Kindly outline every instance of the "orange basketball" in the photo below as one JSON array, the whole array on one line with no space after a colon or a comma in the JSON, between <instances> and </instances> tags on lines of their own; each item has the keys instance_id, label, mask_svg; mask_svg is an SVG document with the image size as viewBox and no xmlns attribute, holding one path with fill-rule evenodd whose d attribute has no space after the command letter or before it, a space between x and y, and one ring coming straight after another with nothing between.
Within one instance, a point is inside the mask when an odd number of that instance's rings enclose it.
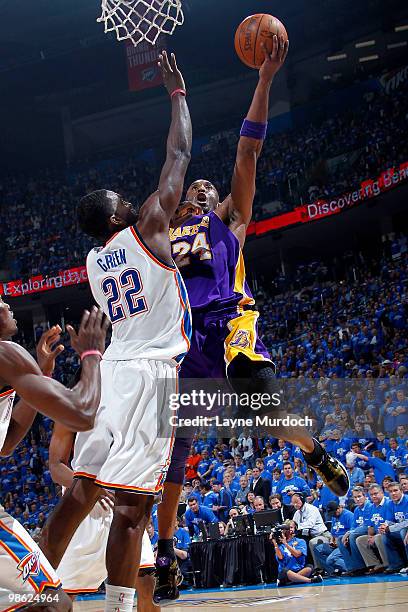
<instances>
[{"instance_id":1,"label":"orange basketball","mask_svg":"<svg viewBox=\"0 0 408 612\"><path fill-rule=\"evenodd\" d=\"M287 41L288 37L287 32L283 24L274 16L267 14L254 14L244 19L237 29L235 36L235 49L239 57L243 63L252 68L260 68L265 58L261 43L264 42L268 52L272 52L273 35L283 36Z\"/></svg>"}]
</instances>

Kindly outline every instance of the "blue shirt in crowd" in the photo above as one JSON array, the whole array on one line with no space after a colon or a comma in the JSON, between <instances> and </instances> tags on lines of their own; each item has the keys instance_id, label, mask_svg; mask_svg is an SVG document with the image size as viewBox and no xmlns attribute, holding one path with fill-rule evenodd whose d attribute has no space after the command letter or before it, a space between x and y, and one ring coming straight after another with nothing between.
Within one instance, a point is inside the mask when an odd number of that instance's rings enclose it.
<instances>
[{"instance_id":1,"label":"blue shirt in crowd","mask_svg":"<svg viewBox=\"0 0 408 612\"><path fill-rule=\"evenodd\" d=\"M307 495L311 494L310 493L310 489L304 480L296 476L295 476L288 480L283 477L279 482L276 488L276 492L282 496L282 504L291 504L291 495L288 494L288 492L303 492Z\"/></svg>"},{"instance_id":2,"label":"blue shirt in crowd","mask_svg":"<svg viewBox=\"0 0 408 612\"><path fill-rule=\"evenodd\" d=\"M344 508L340 516L339 517L333 516L332 519L331 532L334 537L341 537L347 532L352 529L352 527L354 520L354 516L352 512Z\"/></svg>"},{"instance_id":3,"label":"blue shirt in crowd","mask_svg":"<svg viewBox=\"0 0 408 612\"><path fill-rule=\"evenodd\" d=\"M190 547L191 539L189 533L183 528L179 527L175 532L174 535L175 547L182 550L188 551L189 545Z\"/></svg>"},{"instance_id":4,"label":"blue shirt in crowd","mask_svg":"<svg viewBox=\"0 0 408 612\"><path fill-rule=\"evenodd\" d=\"M217 522L217 519L213 511L209 508L201 505L198 510L195 514L190 508L187 509L185 515L185 521L188 528L193 527L196 534L200 532L197 524L200 520L206 523Z\"/></svg>"},{"instance_id":5,"label":"blue shirt in crowd","mask_svg":"<svg viewBox=\"0 0 408 612\"><path fill-rule=\"evenodd\" d=\"M280 559L276 556L278 563L278 571L287 570L291 570L297 572L301 570L305 565L305 563L307 552L307 548L306 541L302 539L298 538L293 538L287 542L291 547L302 552L301 556L297 558L292 555L292 554L287 548L285 544L280 544L279 547L280 550L283 555L283 559Z\"/></svg>"},{"instance_id":6,"label":"blue shirt in crowd","mask_svg":"<svg viewBox=\"0 0 408 612\"><path fill-rule=\"evenodd\" d=\"M364 526L369 526L371 519L371 508L372 504L367 499L363 507L356 506L354 513L354 519L352 529L355 529Z\"/></svg>"},{"instance_id":7,"label":"blue shirt in crowd","mask_svg":"<svg viewBox=\"0 0 408 612\"><path fill-rule=\"evenodd\" d=\"M370 525L375 528L375 531L378 532L379 525L385 522L388 511L388 507L391 501L384 497L380 505L372 504L371 509L371 514Z\"/></svg>"},{"instance_id":8,"label":"blue shirt in crowd","mask_svg":"<svg viewBox=\"0 0 408 612\"><path fill-rule=\"evenodd\" d=\"M400 523L408 520L408 495L403 495L399 503L395 503L391 499L387 508L386 516L386 520L395 523Z\"/></svg>"}]
</instances>

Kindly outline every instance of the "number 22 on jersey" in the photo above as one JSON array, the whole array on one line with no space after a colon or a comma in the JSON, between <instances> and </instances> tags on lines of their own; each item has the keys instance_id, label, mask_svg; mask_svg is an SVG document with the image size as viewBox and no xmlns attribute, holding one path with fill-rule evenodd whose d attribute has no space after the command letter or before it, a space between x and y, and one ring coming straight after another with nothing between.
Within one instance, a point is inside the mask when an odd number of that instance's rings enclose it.
<instances>
[{"instance_id":1,"label":"number 22 on jersey","mask_svg":"<svg viewBox=\"0 0 408 612\"><path fill-rule=\"evenodd\" d=\"M122 272L117 280L114 276L107 277L102 280L101 287L107 301L109 316L112 324L116 323L129 317L135 316L147 311L148 309L145 298L141 294L143 286L139 271L136 269L127 269Z\"/></svg>"}]
</instances>

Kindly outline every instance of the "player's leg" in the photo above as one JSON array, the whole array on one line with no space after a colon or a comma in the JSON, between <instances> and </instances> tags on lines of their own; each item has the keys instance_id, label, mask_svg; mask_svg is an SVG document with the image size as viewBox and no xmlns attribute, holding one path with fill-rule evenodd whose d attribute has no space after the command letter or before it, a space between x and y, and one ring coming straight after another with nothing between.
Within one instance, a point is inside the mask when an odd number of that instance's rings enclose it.
<instances>
[{"instance_id":1,"label":"player's leg","mask_svg":"<svg viewBox=\"0 0 408 612\"><path fill-rule=\"evenodd\" d=\"M168 601L175 601L179 596L178 586L182 581L182 577L174 550L173 538L177 515L178 506L184 480L185 468L185 462L191 447L191 439L181 438L176 438L171 461L164 486L162 501L158 506L158 521L159 535L156 564L156 580L154 596L154 601L158 604Z\"/></svg>"},{"instance_id":2,"label":"player's leg","mask_svg":"<svg viewBox=\"0 0 408 612\"><path fill-rule=\"evenodd\" d=\"M108 576L106 587L106 594L105 611L113 612L118 608L122 611L132 610L136 579L138 575L141 555L143 534L149 520L154 499L152 495L137 494L124 491L116 491L114 513L107 545L106 558L106 565Z\"/></svg>"},{"instance_id":3,"label":"player's leg","mask_svg":"<svg viewBox=\"0 0 408 612\"><path fill-rule=\"evenodd\" d=\"M41 533L39 545L53 567L57 568L76 530L80 524L88 515L94 506L100 494L100 487L95 484L93 480L83 478L75 478L73 484L66 492L48 519Z\"/></svg>"},{"instance_id":4,"label":"player's leg","mask_svg":"<svg viewBox=\"0 0 408 612\"><path fill-rule=\"evenodd\" d=\"M179 502L185 475L185 463L191 447L192 435L190 438L176 437L170 464L164 486L162 502L158 507L158 527L159 535L156 565L156 580L154 598L156 604L176 600L179 596L178 586L182 581L182 575L174 551L173 538ZM180 374L180 392L189 391L189 385L196 386L193 381L204 377L223 378L224 359L223 342L219 342L211 326L196 317L193 321L193 332L190 349L182 364ZM181 405L179 409L178 416L182 418L192 416L190 407ZM218 365L219 373L213 371Z\"/></svg>"},{"instance_id":5,"label":"player's leg","mask_svg":"<svg viewBox=\"0 0 408 612\"><path fill-rule=\"evenodd\" d=\"M113 514L111 510L105 508L98 502L91 512L79 526L70 542L61 562L57 568L57 572L68 595L74 600L77 593L88 593L97 592L101 584L106 580L107 576L105 559L106 555L106 548Z\"/></svg>"},{"instance_id":6,"label":"player's leg","mask_svg":"<svg viewBox=\"0 0 408 612\"><path fill-rule=\"evenodd\" d=\"M160 606L157 606L152 600L155 583L155 578L153 573L147 573L139 572L139 573L136 579L137 605L137 612L156 612L160 610Z\"/></svg>"},{"instance_id":7,"label":"player's leg","mask_svg":"<svg viewBox=\"0 0 408 612\"><path fill-rule=\"evenodd\" d=\"M324 448L316 439L312 437L307 428L303 426L286 426L282 424L270 430L274 437L285 439L300 448L307 464L315 470L335 495L342 496L346 494L349 488L349 480L346 469L338 460L328 455ZM279 388L271 362L254 360L239 351L228 365L228 377L232 385L237 392L242 393L244 389L246 393L268 394L270 396L279 392ZM279 411L272 407L269 414L275 418L291 416Z\"/></svg>"}]
</instances>

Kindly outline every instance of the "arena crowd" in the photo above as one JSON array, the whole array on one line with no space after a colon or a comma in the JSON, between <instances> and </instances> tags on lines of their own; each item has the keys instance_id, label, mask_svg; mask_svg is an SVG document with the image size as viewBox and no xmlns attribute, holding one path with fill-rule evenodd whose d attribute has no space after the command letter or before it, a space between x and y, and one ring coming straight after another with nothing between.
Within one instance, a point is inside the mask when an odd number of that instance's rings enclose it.
<instances>
[{"instance_id":1,"label":"arena crowd","mask_svg":"<svg viewBox=\"0 0 408 612\"><path fill-rule=\"evenodd\" d=\"M254 205L254 219L258 220L290 210L297 206L336 196L359 188L362 180L377 177L382 171L408 161L408 142L406 131L408 81L404 81L390 96L382 91L367 93L360 104L339 114L330 113L326 120L312 121L288 131L268 135L258 164L257 181L257 192ZM0 232L1 258L8 263L12 279L38 274L54 274L64 269L83 264L91 242L77 230L75 213L78 199L87 192L102 188L108 188L123 194L129 201L141 203L157 186L158 167L155 162L124 158L89 166L86 171L70 172L69 176L63 176L49 170L35 176L5 176L0 181L3 222ZM198 155L194 155L187 176L186 185L198 178L207 178L213 182L223 198L229 193L239 131L235 126L232 130L209 135L209 141Z\"/></svg>"}]
</instances>

